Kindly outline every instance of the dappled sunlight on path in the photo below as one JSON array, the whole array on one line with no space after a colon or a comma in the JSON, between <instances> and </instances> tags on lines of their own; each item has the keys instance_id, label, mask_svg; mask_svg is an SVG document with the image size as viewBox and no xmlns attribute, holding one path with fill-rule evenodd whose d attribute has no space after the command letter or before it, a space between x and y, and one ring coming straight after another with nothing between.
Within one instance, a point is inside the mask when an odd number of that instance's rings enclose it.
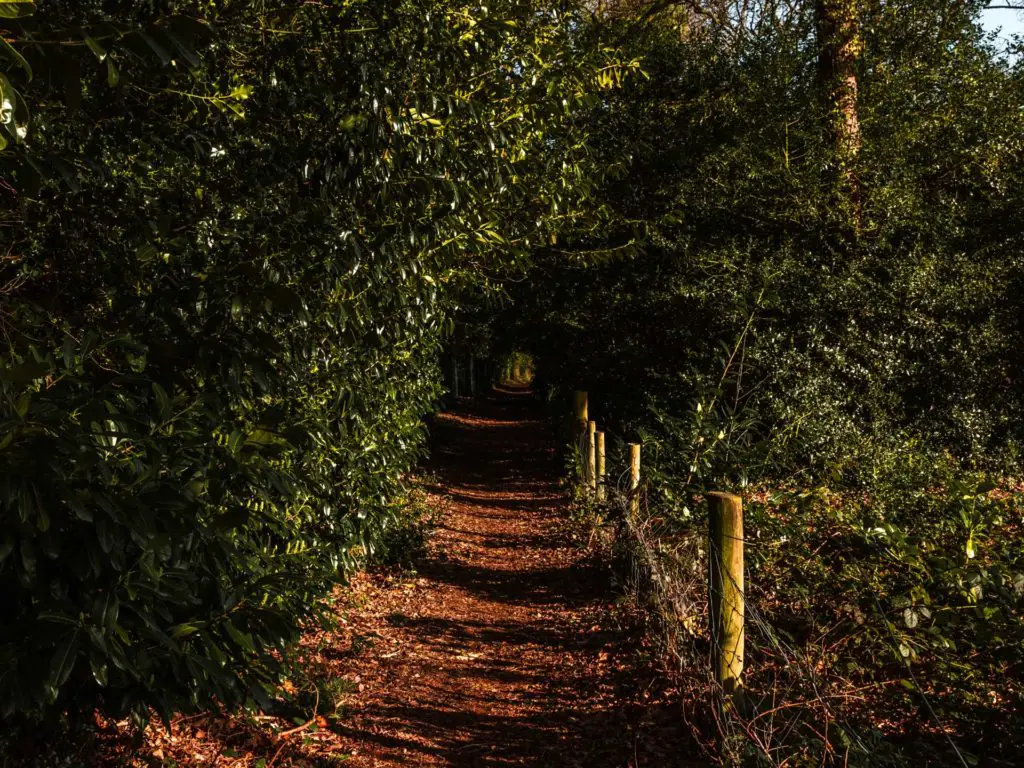
<instances>
[{"instance_id":1,"label":"dappled sunlight on path","mask_svg":"<svg viewBox=\"0 0 1024 768\"><path fill-rule=\"evenodd\" d=\"M461 401L433 421L433 464L427 468L426 500L438 518L427 553L411 571L384 567L354 574L329 602L338 624L332 627L310 626L295 651L298 667L267 713L208 711L174 718L170 731L155 721L136 743L127 722L101 722L94 765L134 768L177 765L181 768L305 768L419 766L513 766L611 768L654 768L702 765L684 737L683 711L645 636L641 613L619 597L606 563L574 542L566 491L557 480L563 473L536 399L527 390L495 389L486 399Z\"/></svg>"},{"instance_id":2,"label":"dappled sunlight on path","mask_svg":"<svg viewBox=\"0 0 1024 768\"><path fill-rule=\"evenodd\" d=\"M644 709L623 691L641 696L634 663L638 649L631 614L616 607L607 569L596 564L570 540L565 524L566 495L556 482L560 473L552 438L546 432L535 400L528 391L502 388L480 402L461 401L453 413L441 414L434 423L434 469L439 479L431 494L444 510L428 557L397 595L367 594L365 612L385 611L375 635L382 652L362 678L364 689L335 727L352 745L352 766L428 765L480 766L497 765L581 766L685 765L666 744L649 744L636 729Z\"/></svg>"}]
</instances>

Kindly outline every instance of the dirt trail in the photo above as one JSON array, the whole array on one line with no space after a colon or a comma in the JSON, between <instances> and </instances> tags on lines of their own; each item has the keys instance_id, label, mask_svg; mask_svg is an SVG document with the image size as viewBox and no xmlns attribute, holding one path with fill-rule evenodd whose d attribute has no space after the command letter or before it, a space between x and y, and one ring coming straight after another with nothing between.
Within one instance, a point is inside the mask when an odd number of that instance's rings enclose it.
<instances>
[{"instance_id":1,"label":"dirt trail","mask_svg":"<svg viewBox=\"0 0 1024 768\"><path fill-rule=\"evenodd\" d=\"M95 766L200 768L383 768L393 766L535 766L539 768L663 768L701 765L685 741L682 710L646 642L639 613L618 598L608 567L573 541L553 438L545 428L538 402L528 391L505 388L477 401L461 400L451 412L439 414L432 427L434 486L428 488L428 501L440 518L428 552L414 572L382 568L360 573L334 595L338 627L312 630L300 642L299 655L304 672L282 687L301 704L290 714L252 715L241 712L208 712L175 718L171 730L150 726L141 745L133 745L127 723L101 723Z\"/></svg>"},{"instance_id":2,"label":"dirt trail","mask_svg":"<svg viewBox=\"0 0 1024 768\"><path fill-rule=\"evenodd\" d=\"M683 764L656 732L639 733L653 713L642 689L652 683L638 678L636 634L626 611L616 608L607 570L595 564L567 535L565 519L566 494L557 482L560 472L551 438L540 419L537 401L525 390L503 389L477 402L462 401L455 412L441 414L434 425L434 468L443 486L433 489L444 505L441 523L415 581L374 585L364 601L363 621L374 625L374 650L354 666L363 687L336 728L355 753L345 764L360 766L436 765L457 766L610 766Z\"/></svg>"}]
</instances>

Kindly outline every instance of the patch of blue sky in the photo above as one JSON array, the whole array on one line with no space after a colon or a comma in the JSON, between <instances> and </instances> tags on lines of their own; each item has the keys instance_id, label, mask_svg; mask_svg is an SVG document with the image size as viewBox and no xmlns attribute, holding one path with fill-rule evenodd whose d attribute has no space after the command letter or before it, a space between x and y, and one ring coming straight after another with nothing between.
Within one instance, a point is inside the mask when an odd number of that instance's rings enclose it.
<instances>
[{"instance_id":1,"label":"patch of blue sky","mask_svg":"<svg viewBox=\"0 0 1024 768\"><path fill-rule=\"evenodd\" d=\"M987 10L983 10L981 14L981 23L986 30L999 33L997 44L1001 47L1007 46L1016 34L1024 38L1024 11L1008 9L993 8ZM1002 0L994 0L993 5L1003 4Z\"/></svg>"}]
</instances>

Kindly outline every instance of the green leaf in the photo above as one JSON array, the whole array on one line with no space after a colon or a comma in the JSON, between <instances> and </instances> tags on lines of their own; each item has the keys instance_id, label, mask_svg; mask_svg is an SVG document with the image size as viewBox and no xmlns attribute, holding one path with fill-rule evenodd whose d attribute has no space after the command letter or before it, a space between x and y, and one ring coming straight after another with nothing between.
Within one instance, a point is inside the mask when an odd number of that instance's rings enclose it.
<instances>
[{"instance_id":1,"label":"green leaf","mask_svg":"<svg viewBox=\"0 0 1024 768\"><path fill-rule=\"evenodd\" d=\"M0 124L10 139L18 144L24 139L27 129L28 119L28 110L21 96L4 74L0 73Z\"/></svg>"},{"instance_id":2,"label":"green leaf","mask_svg":"<svg viewBox=\"0 0 1024 768\"><path fill-rule=\"evenodd\" d=\"M240 646L245 650L251 653L255 652L255 647L251 633L241 631L236 628L231 621L226 621L224 626L229 636Z\"/></svg>"},{"instance_id":3,"label":"green leaf","mask_svg":"<svg viewBox=\"0 0 1024 768\"><path fill-rule=\"evenodd\" d=\"M166 422L171 416L172 412L172 406L171 401L165 389L159 384L153 381L152 388L157 400L159 413L161 420Z\"/></svg>"},{"instance_id":4,"label":"green leaf","mask_svg":"<svg viewBox=\"0 0 1024 768\"><path fill-rule=\"evenodd\" d=\"M904 622L908 628L913 629L917 627L919 619L918 614L913 608L906 608L903 613Z\"/></svg>"},{"instance_id":5,"label":"green leaf","mask_svg":"<svg viewBox=\"0 0 1024 768\"><path fill-rule=\"evenodd\" d=\"M48 682L55 688L60 688L69 678L75 664L79 643L80 630L76 628L66 638L63 642L59 644L51 660Z\"/></svg>"},{"instance_id":6,"label":"green leaf","mask_svg":"<svg viewBox=\"0 0 1024 768\"><path fill-rule=\"evenodd\" d=\"M200 67L202 62L188 44L170 29L162 29L163 35L193 69Z\"/></svg>"},{"instance_id":7,"label":"green leaf","mask_svg":"<svg viewBox=\"0 0 1024 768\"><path fill-rule=\"evenodd\" d=\"M108 670L108 666L105 660L98 656L94 652L90 652L89 656L90 666L93 676L97 683L102 687L106 687L109 681Z\"/></svg>"},{"instance_id":8,"label":"green leaf","mask_svg":"<svg viewBox=\"0 0 1024 768\"><path fill-rule=\"evenodd\" d=\"M0 52L26 72L29 82L33 77L33 71L27 60L22 56L20 52L16 49L0 34Z\"/></svg>"},{"instance_id":9,"label":"green leaf","mask_svg":"<svg viewBox=\"0 0 1024 768\"><path fill-rule=\"evenodd\" d=\"M69 336L65 338L62 347L62 351L63 361L66 369L71 370L74 368L75 360L75 344L73 339Z\"/></svg>"},{"instance_id":10,"label":"green leaf","mask_svg":"<svg viewBox=\"0 0 1024 768\"><path fill-rule=\"evenodd\" d=\"M146 263L156 259L159 254L155 246L149 243L145 243L136 248L136 257L141 263Z\"/></svg>"},{"instance_id":11,"label":"green leaf","mask_svg":"<svg viewBox=\"0 0 1024 768\"><path fill-rule=\"evenodd\" d=\"M69 616L60 613L43 611L36 616L38 620L75 627L79 627L79 622Z\"/></svg>"},{"instance_id":12,"label":"green leaf","mask_svg":"<svg viewBox=\"0 0 1024 768\"><path fill-rule=\"evenodd\" d=\"M170 636L175 640L183 638L193 634L199 631L199 627L197 625L189 623L184 623L174 626L171 630Z\"/></svg>"},{"instance_id":13,"label":"green leaf","mask_svg":"<svg viewBox=\"0 0 1024 768\"><path fill-rule=\"evenodd\" d=\"M240 430L234 430L227 439L226 446L228 450L231 454L236 454L245 442L245 436Z\"/></svg>"},{"instance_id":14,"label":"green leaf","mask_svg":"<svg viewBox=\"0 0 1024 768\"><path fill-rule=\"evenodd\" d=\"M171 63L172 57L165 47L158 42L153 35L144 31L140 30L137 34L146 44L149 48L165 66Z\"/></svg>"},{"instance_id":15,"label":"green leaf","mask_svg":"<svg viewBox=\"0 0 1024 768\"><path fill-rule=\"evenodd\" d=\"M22 18L30 16L36 11L35 2L29 2L22 0L0 0L0 18Z\"/></svg>"},{"instance_id":16,"label":"green leaf","mask_svg":"<svg viewBox=\"0 0 1024 768\"><path fill-rule=\"evenodd\" d=\"M86 45L100 63L102 63L107 60L108 54L107 50L94 38L83 32L82 35Z\"/></svg>"}]
</instances>

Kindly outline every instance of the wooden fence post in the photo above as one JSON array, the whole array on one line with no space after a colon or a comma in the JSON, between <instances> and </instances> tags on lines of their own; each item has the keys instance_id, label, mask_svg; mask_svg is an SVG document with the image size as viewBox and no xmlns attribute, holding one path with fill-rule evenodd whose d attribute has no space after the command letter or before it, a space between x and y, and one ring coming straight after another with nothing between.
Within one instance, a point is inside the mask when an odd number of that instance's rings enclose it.
<instances>
[{"instance_id":1,"label":"wooden fence post","mask_svg":"<svg viewBox=\"0 0 1024 768\"><path fill-rule=\"evenodd\" d=\"M474 355L470 355L468 361L469 387L469 393L471 397L475 397L477 393L476 390L475 361Z\"/></svg>"},{"instance_id":2,"label":"wooden fence post","mask_svg":"<svg viewBox=\"0 0 1024 768\"><path fill-rule=\"evenodd\" d=\"M722 686L729 703L738 704L742 701L745 633L744 626L744 553L742 499L734 494L713 492L708 494L709 510L709 550L710 572L709 585L710 627L716 679Z\"/></svg>"},{"instance_id":3,"label":"wooden fence post","mask_svg":"<svg viewBox=\"0 0 1024 768\"><path fill-rule=\"evenodd\" d=\"M641 453L641 448L640 444L630 442L629 447L630 477L629 511L631 519L635 519L639 512L640 461Z\"/></svg>"},{"instance_id":4,"label":"wooden fence post","mask_svg":"<svg viewBox=\"0 0 1024 768\"><path fill-rule=\"evenodd\" d=\"M596 494L596 421L588 421L587 440L586 482L587 486L592 493Z\"/></svg>"},{"instance_id":5,"label":"wooden fence post","mask_svg":"<svg viewBox=\"0 0 1024 768\"><path fill-rule=\"evenodd\" d=\"M606 497L606 469L605 434L602 430L596 433L596 497L599 502L604 501Z\"/></svg>"},{"instance_id":6,"label":"wooden fence post","mask_svg":"<svg viewBox=\"0 0 1024 768\"><path fill-rule=\"evenodd\" d=\"M585 391L576 391L574 394L574 412L575 432L577 437L585 433L589 419L588 414L588 393Z\"/></svg>"},{"instance_id":7,"label":"wooden fence post","mask_svg":"<svg viewBox=\"0 0 1024 768\"><path fill-rule=\"evenodd\" d=\"M573 422L571 428L571 434L576 443L579 460L585 481L586 478L586 450L584 440L588 426L588 393L584 391L574 391L574 405Z\"/></svg>"},{"instance_id":8,"label":"wooden fence post","mask_svg":"<svg viewBox=\"0 0 1024 768\"><path fill-rule=\"evenodd\" d=\"M452 354L452 393L455 398L460 397L459 380L459 368L457 355Z\"/></svg>"}]
</instances>

